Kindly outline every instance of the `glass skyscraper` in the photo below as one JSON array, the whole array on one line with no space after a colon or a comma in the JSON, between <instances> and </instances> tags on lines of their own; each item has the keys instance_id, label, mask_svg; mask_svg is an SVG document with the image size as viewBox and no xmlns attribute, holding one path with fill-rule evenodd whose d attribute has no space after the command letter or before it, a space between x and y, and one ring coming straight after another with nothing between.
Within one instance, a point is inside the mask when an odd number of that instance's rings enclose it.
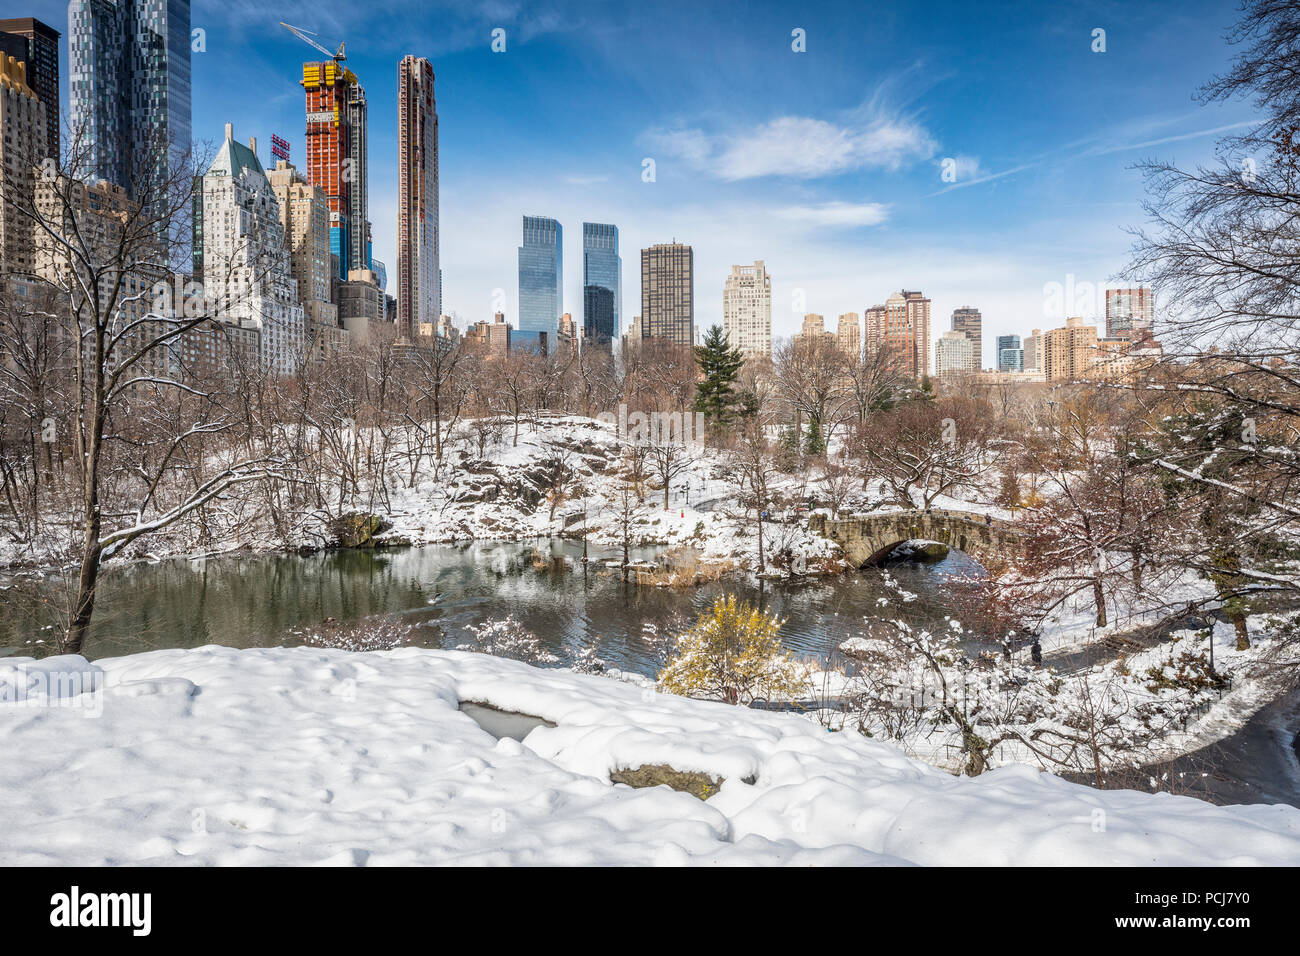
<instances>
[{"instance_id":1,"label":"glass skyscraper","mask_svg":"<svg viewBox=\"0 0 1300 956\"><path fill-rule=\"evenodd\" d=\"M1023 354L1020 335L1005 335L997 337L996 341L997 347L998 371L1023 371Z\"/></svg>"},{"instance_id":2,"label":"glass skyscraper","mask_svg":"<svg viewBox=\"0 0 1300 956\"><path fill-rule=\"evenodd\" d=\"M621 326L621 260L618 247L618 229L615 225L583 222L584 336L593 342L611 342L618 337Z\"/></svg>"},{"instance_id":3,"label":"glass skyscraper","mask_svg":"<svg viewBox=\"0 0 1300 956\"><path fill-rule=\"evenodd\" d=\"M548 343L554 343L563 306L562 230L558 221L547 217L524 216L522 223L522 244L518 249L519 315L518 327L511 336L511 346L540 350L543 346L543 333Z\"/></svg>"},{"instance_id":4,"label":"glass skyscraper","mask_svg":"<svg viewBox=\"0 0 1300 956\"><path fill-rule=\"evenodd\" d=\"M155 172L165 175L166 166L184 156L191 147L191 28L189 0L72 0L68 7L69 81L70 118L74 137L79 134L88 150L86 167L77 173L86 178L103 178L134 192L142 173L141 158L152 159Z\"/></svg>"}]
</instances>

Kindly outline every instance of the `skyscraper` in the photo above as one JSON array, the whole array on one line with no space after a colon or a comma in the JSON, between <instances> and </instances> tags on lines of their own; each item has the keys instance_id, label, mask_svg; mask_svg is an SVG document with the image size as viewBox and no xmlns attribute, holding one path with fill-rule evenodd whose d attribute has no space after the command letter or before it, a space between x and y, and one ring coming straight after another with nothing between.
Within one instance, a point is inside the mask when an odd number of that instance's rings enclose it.
<instances>
[{"instance_id":1,"label":"skyscraper","mask_svg":"<svg viewBox=\"0 0 1300 956\"><path fill-rule=\"evenodd\" d=\"M31 209L35 202L36 177L32 173L46 150L47 111L45 105L25 80L25 63L0 52L0 201L0 272L31 273L35 267L34 252L37 231L31 216L22 214L21 208Z\"/></svg>"},{"instance_id":2,"label":"skyscraper","mask_svg":"<svg viewBox=\"0 0 1300 956\"><path fill-rule=\"evenodd\" d=\"M957 330L952 330L942 334L935 344L935 374L940 377L970 374L974 344L966 334Z\"/></svg>"},{"instance_id":3,"label":"skyscraper","mask_svg":"<svg viewBox=\"0 0 1300 956\"><path fill-rule=\"evenodd\" d=\"M890 296L885 305L875 305L866 310L865 342L868 352L884 351L888 355L888 359L899 372L918 379L928 375L930 367L930 300L920 292L903 290Z\"/></svg>"},{"instance_id":4,"label":"skyscraper","mask_svg":"<svg viewBox=\"0 0 1300 956\"><path fill-rule=\"evenodd\" d=\"M1067 318L1065 327L1048 331L1043 337L1041 347L1041 365L1048 383L1077 381L1083 378L1096 363L1099 357L1097 327L1078 317Z\"/></svg>"},{"instance_id":5,"label":"skyscraper","mask_svg":"<svg viewBox=\"0 0 1300 956\"><path fill-rule=\"evenodd\" d=\"M183 157L191 147L191 45L189 0L71 0L69 7L69 89L71 126L87 149L86 168L76 171L83 178L105 179L135 192L142 172L165 177L168 166Z\"/></svg>"},{"instance_id":6,"label":"skyscraper","mask_svg":"<svg viewBox=\"0 0 1300 956\"><path fill-rule=\"evenodd\" d=\"M621 258L619 254L618 229L615 225L583 222L583 286L584 290L583 335L593 342L612 343L621 327Z\"/></svg>"},{"instance_id":7,"label":"skyscraper","mask_svg":"<svg viewBox=\"0 0 1300 956\"><path fill-rule=\"evenodd\" d=\"M803 316L801 331L792 336L792 342L796 348L811 351L818 349L829 349L835 346L837 342L836 333L826 330L823 314L809 313Z\"/></svg>"},{"instance_id":8,"label":"skyscraper","mask_svg":"<svg viewBox=\"0 0 1300 956\"><path fill-rule=\"evenodd\" d=\"M859 317L855 311L838 315L837 343L840 350L848 357L850 361L855 363L861 358L861 325Z\"/></svg>"},{"instance_id":9,"label":"skyscraper","mask_svg":"<svg viewBox=\"0 0 1300 956\"><path fill-rule=\"evenodd\" d=\"M973 346L969 371L976 374L982 370L982 316L979 309L968 306L963 306L954 310L952 314L952 330L963 334L972 342Z\"/></svg>"},{"instance_id":10,"label":"skyscraper","mask_svg":"<svg viewBox=\"0 0 1300 956\"><path fill-rule=\"evenodd\" d=\"M660 338L678 345L694 346L693 278L693 249L688 245L674 242L669 244L657 244L641 250L641 332L644 339Z\"/></svg>"},{"instance_id":11,"label":"skyscraper","mask_svg":"<svg viewBox=\"0 0 1300 956\"><path fill-rule=\"evenodd\" d=\"M1023 341L1023 366L1026 371L1032 370L1039 371L1043 370L1043 360L1044 336L1040 330L1034 329L1029 336L1025 337Z\"/></svg>"},{"instance_id":12,"label":"skyscraper","mask_svg":"<svg viewBox=\"0 0 1300 956\"><path fill-rule=\"evenodd\" d=\"M996 341L997 355L997 371L1022 371L1024 354L1020 336L1016 335L1005 335L997 337Z\"/></svg>"},{"instance_id":13,"label":"skyscraper","mask_svg":"<svg viewBox=\"0 0 1300 956\"><path fill-rule=\"evenodd\" d=\"M398 257L398 319L400 334L413 339L421 323L436 323L441 314L439 271L438 148L438 123L434 90L434 73L429 60L408 55L402 59L399 69L399 166Z\"/></svg>"},{"instance_id":14,"label":"skyscraper","mask_svg":"<svg viewBox=\"0 0 1300 956\"><path fill-rule=\"evenodd\" d=\"M723 330L731 346L738 349L746 356L770 358L772 353L771 312L771 279L762 260L756 260L752 266L733 265L724 285L723 298Z\"/></svg>"},{"instance_id":15,"label":"skyscraper","mask_svg":"<svg viewBox=\"0 0 1300 956\"><path fill-rule=\"evenodd\" d=\"M59 157L61 120L59 82L59 32L34 17L0 20L0 55L8 55L25 64L26 83L44 105L47 118L46 150L42 157Z\"/></svg>"},{"instance_id":16,"label":"skyscraper","mask_svg":"<svg viewBox=\"0 0 1300 956\"><path fill-rule=\"evenodd\" d=\"M524 216L522 222L522 244L518 249L519 317L518 327L511 336L511 348L520 347L540 351L555 338L563 301L562 227L556 220L546 217Z\"/></svg>"},{"instance_id":17,"label":"skyscraper","mask_svg":"<svg viewBox=\"0 0 1300 956\"><path fill-rule=\"evenodd\" d=\"M220 318L235 325L259 330L263 365L280 374L291 374L305 357L306 340L303 308L299 302L276 195L256 155L256 141L251 139L247 147L234 140L232 125L227 123L224 142L200 183L201 194L196 203L196 273L201 274L205 298L222 304Z\"/></svg>"},{"instance_id":18,"label":"skyscraper","mask_svg":"<svg viewBox=\"0 0 1300 956\"><path fill-rule=\"evenodd\" d=\"M329 203L331 222L331 251L339 260L339 278L346 280L351 271L371 270L371 242L367 195L368 171L367 146L367 111L365 93L353 72L335 61L303 63L302 85L306 95L306 138L308 181L324 190Z\"/></svg>"},{"instance_id":19,"label":"skyscraper","mask_svg":"<svg viewBox=\"0 0 1300 956\"><path fill-rule=\"evenodd\" d=\"M267 176L277 201L293 276L297 283L297 291L310 325L328 328L338 326L338 308L331 300L332 282L328 201L322 189L308 183L304 174L285 160L279 160L274 170L268 172Z\"/></svg>"},{"instance_id":20,"label":"skyscraper","mask_svg":"<svg viewBox=\"0 0 1300 956\"><path fill-rule=\"evenodd\" d=\"M1142 287L1136 288L1114 289L1106 289L1106 333L1109 338L1125 337L1130 338L1139 338L1148 337L1153 330L1153 298L1149 289Z\"/></svg>"}]
</instances>

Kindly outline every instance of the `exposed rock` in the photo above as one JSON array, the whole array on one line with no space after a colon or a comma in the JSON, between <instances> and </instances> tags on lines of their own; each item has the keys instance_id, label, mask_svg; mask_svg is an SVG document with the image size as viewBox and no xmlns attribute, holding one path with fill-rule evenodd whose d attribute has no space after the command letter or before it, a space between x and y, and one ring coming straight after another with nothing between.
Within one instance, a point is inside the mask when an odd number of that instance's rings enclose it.
<instances>
[{"instance_id":1,"label":"exposed rock","mask_svg":"<svg viewBox=\"0 0 1300 956\"><path fill-rule=\"evenodd\" d=\"M688 793L702 800L706 800L717 792L726 778L714 777L702 772L688 771L680 771L666 764L646 765L635 768L614 770L610 775L611 783L622 784L635 788L644 788L665 785L677 791Z\"/></svg>"},{"instance_id":2,"label":"exposed rock","mask_svg":"<svg viewBox=\"0 0 1300 956\"><path fill-rule=\"evenodd\" d=\"M372 548L384 544L375 540L379 536L393 527L391 522L379 516L358 512L338 516L327 524L327 529L333 546L343 548Z\"/></svg>"}]
</instances>

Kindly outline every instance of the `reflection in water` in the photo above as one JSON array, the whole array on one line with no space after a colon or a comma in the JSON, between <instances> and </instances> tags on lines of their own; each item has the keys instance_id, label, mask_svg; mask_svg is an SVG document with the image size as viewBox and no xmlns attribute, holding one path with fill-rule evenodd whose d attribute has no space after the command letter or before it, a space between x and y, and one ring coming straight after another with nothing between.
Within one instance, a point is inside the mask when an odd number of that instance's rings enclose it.
<instances>
[{"instance_id":1,"label":"reflection in water","mask_svg":"<svg viewBox=\"0 0 1300 956\"><path fill-rule=\"evenodd\" d=\"M793 651L818 658L856 630L864 615L879 616L878 598L893 597L891 614L917 622L941 620L962 585L956 577L978 569L957 551L936 564L892 564L888 572L918 599L902 606L874 570L837 578L784 582L756 582L735 577L694 588L662 589L624 585L616 570L604 568L602 559L616 556L594 552L586 575L581 569L581 542L554 540L535 543L488 543L431 546L390 551L338 551L307 555L237 555L192 562L181 559L111 568L103 575L87 656L95 659L154 649L215 644L251 648L300 643L314 631L342 629L347 622L380 617L416 625L417 644L449 648L468 641L470 626L511 614L565 661L587 646L610 666L651 674L660 662L642 635L647 625L669 633L692 620L722 592L734 592L787 619L782 638ZM0 593L0 644L30 654L32 633L58 620L62 581L51 580ZM656 552L643 549L633 558L651 560Z\"/></svg>"}]
</instances>

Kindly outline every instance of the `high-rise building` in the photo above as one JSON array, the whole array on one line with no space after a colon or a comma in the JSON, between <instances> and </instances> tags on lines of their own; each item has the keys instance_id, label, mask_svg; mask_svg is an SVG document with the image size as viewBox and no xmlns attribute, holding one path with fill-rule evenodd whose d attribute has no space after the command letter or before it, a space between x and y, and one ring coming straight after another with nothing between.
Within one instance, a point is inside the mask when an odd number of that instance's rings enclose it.
<instances>
[{"instance_id":1,"label":"high-rise building","mask_svg":"<svg viewBox=\"0 0 1300 956\"><path fill-rule=\"evenodd\" d=\"M858 315L855 311L838 315L837 342L838 347L851 361L856 362L860 359L862 351L861 324Z\"/></svg>"},{"instance_id":2,"label":"high-rise building","mask_svg":"<svg viewBox=\"0 0 1300 956\"><path fill-rule=\"evenodd\" d=\"M1105 302L1106 316L1106 333L1108 338L1124 337L1138 339L1150 336L1153 330L1153 298L1150 290L1143 287L1136 288L1107 289Z\"/></svg>"},{"instance_id":3,"label":"high-rise building","mask_svg":"<svg viewBox=\"0 0 1300 956\"><path fill-rule=\"evenodd\" d=\"M1035 329L1023 341L1023 365L1025 371L1041 371L1043 367L1042 363L1043 337L1040 330Z\"/></svg>"},{"instance_id":4,"label":"high-rise building","mask_svg":"<svg viewBox=\"0 0 1300 956\"><path fill-rule=\"evenodd\" d=\"M408 55L402 59L399 68L399 199L398 222L398 322L402 334L411 337L421 323L435 323L441 314L440 279L438 149L438 122L434 89L434 73L429 60Z\"/></svg>"},{"instance_id":5,"label":"high-rise building","mask_svg":"<svg viewBox=\"0 0 1300 956\"><path fill-rule=\"evenodd\" d=\"M522 244L518 249L519 315L518 328L511 334L511 347L528 348L538 352L544 349L547 338L553 339L563 310L563 279L562 228L558 221L547 217L524 216L522 223Z\"/></svg>"},{"instance_id":6,"label":"high-rise building","mask_svg":"<svg viewBox=\"0 0 1300 956\"><path fill-rule=\"evenodd\" d=\"M996 367L998 371L1023 371L1023 351L1020 335L1004 335L996 337L997 361ZM1013 358L1019 356L1020 364L1013 366L1004 365L1003 353L1014 353Z\"/></svg>"},{"instance_id":7,"label":"high-rise building","mask_svg":"<svg viewBox=\"0 0 1300 956\"><path fill-rule=\"evenodd\" d=\"M1078 317L1067 318L1065 327L1048 331L1043 337L1042 348L1042 369L1048 383L1077 381L1083 379L1099 358L1097 327Z\"/></svg>"},{"instance_id":8,"label":"high-rise building","mask_svg":"<svg viewBox=\"0 0 1300 956\"><path fill-rule=\"evenodd\" d=\"M304 63L301 84L305 89L307 174L309 181L325 192L330 207L331 251L338 259L338 277L346 281L352 271L372 269L370 228L367 193L368 176L367 115L365 92L352 71L332 61Z\"/></svg>"},{"instance_id":9,"label":"high-rise building","mask_svg":"<svg viewBox=\"0 0 1300 956\"><path fill-rule=\"evenodd\" d=\"M583 222L583 334L590 343L612 343L621 326L621 261L617 226L609 224Z\"/></svg>"},{"instance_id":10,"label":"high-rise building","mask_svg":"<svg viewBox=\"0 0 1300 956\"><path fill-rule=\"evenodd\" d=\"M940 377L971 374L971 358L974 348L972 340L962 331L951 330L943 333L935 343L935 374Z\"/></svg>"},{"instance_id":11,"label":"high-rise building","mask_svg":"<svg viewBox=\"0 0 1300 956\"><path fill-rule=\"evenodd\" d=\"M888 311L884 305L877 304L869 307L864 311L864 351L874 352L885 348L885 332L888 326Z\"/></svg>"},{"instance_id":12,"label":"high-rise building","mask_svg":"<svg viewBox=\"0 0 1300 956\"><path fill-rule=\"evenodd\" d=\"M875 305L866 310L865 346L869 352L883 351L900 373L919 379L929 374L930 364L930 300L920 292L903 290L890 296L885 305Z\"/></svg>"},{"instance_id":13,"label":"high-rise building","mask_svg":"<svg viewBox=\"0 0 1300 956\"><path fill-rule=\"evenodd\" d=\"M317 327L338 327L338 306L331 301L332 281L328 200L323 190L309 183L303 173L285 160L280 160L267 176L279 206L279 213L299 298L310 326L315 331Z\"/></svg>"},{"instance_id":14,"label":"high-rise building","mask_svg":"<svg viewBox=\"0 0 1300 956\"><path fill-rule=\"evenodd\" d=\"M0 19L0 55L12 56L25 65L26 83L44 105L47 119L45 150L41 157L60 158L60 113L59 32L41 21L34 18Z\"/></svg>"},{"instance_id":15,"label":"high-rise building","mask_svg":"<svg viewBox=\"0 0 1300 956\"><path fill-rule=\"evenodd\" d=\"M740 350L744 356L772 357L771 306L771 279L762 260L756 260L752 266L733 265L724 285L723 298L723 330L730 345Z\"/></svg>"},{"instance_id":16,"label":"high-rise building","mask_svg":"<svg viewBox=\"0 0 1300 956\"><path fill-rule=\"evenodd\" d=\"M45 152L48 114L45 105L25 81L25 64L12 56L0 54L0 270L10 273L30 274L35 268L34 254L35 231L33 219L19 211L19 205L30 210L35 201L35 167Z\"/></svg>"},{"instance_id":17,"label":"high-rise building","mask_svg":"<svg viewBox=\"0 0 1300 956\"><path fill-rule=\"evenodd\" d=\"M963 306L953 310L951 330L964 334L973 344L971 366L969 370L973 373L979 373L982 369L982 316L979 309L968 306Z\"/></svg>"},{"instance_id":18,"label":"high-rise building","mask_svg":"<svg viewBox=\"0 0 1300 956\"><path fill-rule=\"evenodd\" d=\"M693 250L691 246L675 242L667 244L657 244L641 250L641 333L643 338L660 338L678 345L691 346L695 345L693 298Z\"/></svg>"},{"instance_id":19,"label":"high-rise building","mask_svg":"<svg viewBox=\"0 0 1300 956\"><path fill-rule=\"evenodd\" d=\"M1091 380L1133 384L1145 378L1162 358L1163 348L1150 335L1130 337L1126 335L1119 337L1106 337L1098 340L1097 358L1088 375Z\"/></svg>"},{"instance_id":20,"label":"high-rise building","mask_svg":"<svg viewBox=\"0 0 1300 956\"><path fill-rule=\"evenodd\" d=\"M232 353L257 361L259 330L234 327L218 332L212 323L203 323L175 335L176 328L169 318L186 314L190 295L198 291L186 276L173 274L153 255L143 255L121 274L108 269L99 275L97 286L103 301L114 299L116 328L120 337L113 351L119 356L137 353L140 361L132 368L133 376L179 378L215 373ZM120 247L129 224L139 211L139 205L130 199L125 188L104 180L91 183L60 173L38 177L35 184L35 204L42 222L49 227L35 231L35 274L58 287L78 268L70 246L84 244L100 262ZM131 387L141 396L152 387L144 383Z\"/></svg>"},{"instance_id":21,"label":"high-rise building","mask_svg":"<svg viewBox=\"0 0 1300 956\"><path fill-rule=\"evenodd\" d=\"M189 153L191 145L191 33L189 0L71 0L68 7L69 51L68 78L71 129L87 150L86 168L77 171L82 178L108 180L136 193L143 170L154 176L166 176L168 168Z\"/></svg>"},{"instance_id":22,"label":"high-rise building","mask_svg":"<svg viewBox=\"0 0 1300 956\"><path fill-rule=\"evenodd\" d=\"M350 272L346 280L335 281L335 294L339 312L339 321L348 332L351 341L364 341L368 336L370 326L387 321L387 298L379 285L379 277L372 269L357 269Z\"/></svg>"},{"instance_id":23,"label":"high-rise building","mask_svg":"<svg viewBox=\"0 0 1300 956\"><path fill-rule=\"evenodd\" d=\"M67 275L74 266L74 259L62 238L75 234L92 250L111 250L121 243L123 230L132 215L138 212L138 205L131 202L124 188L105 180L90 183L60 174L52 179L38 177L36 181L36 207L42 220L53 225L54 235L43 229L35 232L34 241L35 274L53 283L60 283L60 274ZM100 283L108 283L112 277L106 274ZM159 276L144 276L150 283Z\"/></svg>"},{"instance_id":24,"label":"high-rise building","mask_svg":"<svg viewBox=\"0 0 1300 956\"><path fill-rule=\"evenodd\" d=\"M639 347L642 341L642 328L641 317L638 315L634 315L629 323L626 333L621 338L622 345L625 353Z\"/></svg>"},{"instance_id":25,"label":"high-rise building","mask_svg":"<svg viewBox=\"0 0 1300 956\"><path fill-rule=\"evenodd\" d=\"M1002 372L1024 372L1024 349L1017 347L999 348L998 370Z\"/></svg>"},{"instance_id":26,"label":"high-rise building","mask_svg":"<svg viewBox=\"0 0 1300 956\"><path fill-rule=\"evenodd\" d=\"M809 313L804 315L800 332L795 334L792 339L796 348L811 350L820 347L833 347L837 341L836 333L826 330L823 314Z\"/></svg>"},{"instance_id":27,"label":"high-rise building","mask_svg":"<svg viewBox=\"0 0 1300 956\"><path fill-rule=\"evenodd\" d=\"M512 327L505 320L504 313L496 312L492 323L481 321L474 323L467 332L465 339L467 346L491 359L499 358L505 355L511 347Z\"/></svg>"},{"instance_id":28,"label":"high-rise building","mask_svg":"<svg viewBox=\"0 0 1300 956\"><path fill-rule=\"evenodd\" d=\"M613 315L615 310L615 299L613 291L601 285L584 285L583 296L584 319L582 336L590 346L610 346L614 337Z\"/></svg>"},{"instance_id":29,"label":"high-rise building","mask_svg":"<svg viewBox=\"0 0 1300 956\"><path fill-rule=\"evenodd\" d=\"M207 172L201 177L200 194L195 205L195 274L201 276L206 299L221 303L219 318L231 324L259 330L262 363L277 374L292 374L305 356L307 342L303 308L299 302L276 195L256 155L256 141L251 138L247 147L233 140L233 126L227 123L224 140Z\"/></svg>"}]
</instances>

